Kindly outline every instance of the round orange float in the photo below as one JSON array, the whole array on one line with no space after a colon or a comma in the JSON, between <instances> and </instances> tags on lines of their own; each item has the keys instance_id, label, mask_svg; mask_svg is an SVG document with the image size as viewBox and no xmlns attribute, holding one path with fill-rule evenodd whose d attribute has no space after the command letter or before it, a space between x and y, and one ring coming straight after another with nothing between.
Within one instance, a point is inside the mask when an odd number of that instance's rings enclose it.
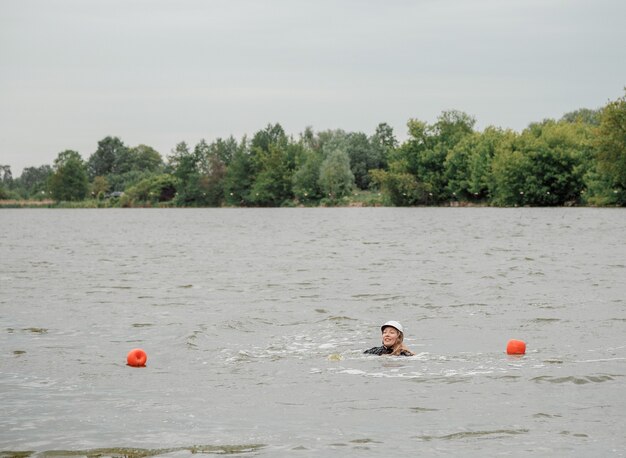
<instances>
[{"instance_id":1,"label":"round orange float","mask_svg":"<svg viewBox=\"0 0 626 458\"><path fill-rule=\"evenodd\" d=\"M507 348L507 354L512 355L521 355L525 354L526 350L526 344L524 341L512 339L508 341Z\"/></svg>"},{"instance_id":2,"label":"round orange float","mask_svg":"<svg viewBox=\"0 0 626 458\"><path fill-rule=\"evenodd\" d=\"M147 357L146 353L143 349L137 348L130 351L127 356L127 365L134 367L142 367L146 365Z\"/></svg>"}]
</instances>

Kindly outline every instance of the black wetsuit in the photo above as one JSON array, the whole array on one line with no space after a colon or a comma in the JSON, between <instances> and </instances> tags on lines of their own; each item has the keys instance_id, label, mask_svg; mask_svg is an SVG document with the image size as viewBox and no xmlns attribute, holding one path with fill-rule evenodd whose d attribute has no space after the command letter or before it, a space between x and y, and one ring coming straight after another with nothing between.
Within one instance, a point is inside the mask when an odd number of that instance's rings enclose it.
<instances>
[{"instance_id":1,"label":"black wetsuit","mask_svg":"<svg viewBox=\"0 0 626 458\"><path fill-rule=\"evenodd\" d=\"M364 354L385 355L390 354L392 353L392 349L387 347L383 345L383 346L378 347L374 347L370 349L364 351ZM411 353L407 352L406 350L402 350L400 353L401 356L411 356Z\"/></svg>"}]
</instances>

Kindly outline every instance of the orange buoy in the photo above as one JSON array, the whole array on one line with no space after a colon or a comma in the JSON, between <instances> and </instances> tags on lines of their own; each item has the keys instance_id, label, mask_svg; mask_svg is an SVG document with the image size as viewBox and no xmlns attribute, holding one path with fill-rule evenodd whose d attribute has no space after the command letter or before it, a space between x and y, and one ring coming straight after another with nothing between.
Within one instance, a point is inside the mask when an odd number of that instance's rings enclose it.
<instances>
[{"instance_id":1,"label":"orange buoy","mask_svg":"<svg viewBox=\"0 0 626 458\"><path fill-rule=\"evenodd\" d=\"M134 367L142 367L146 365L147 357L146 353L143 349L137 348L130 351L127 356L127 365Z\"/></svg>"},{"instance_id":2,"label":"orange buoy","mask_svg":"<svg viewBox=\"0 0 626 458\"><path fill-rule=\"evenodd\" d=\"M526 344L524 341L512 339L508 341L507 348L507 354L512 355L521 355L525 354L526 350Z\"/></svg>"}]
</instances>

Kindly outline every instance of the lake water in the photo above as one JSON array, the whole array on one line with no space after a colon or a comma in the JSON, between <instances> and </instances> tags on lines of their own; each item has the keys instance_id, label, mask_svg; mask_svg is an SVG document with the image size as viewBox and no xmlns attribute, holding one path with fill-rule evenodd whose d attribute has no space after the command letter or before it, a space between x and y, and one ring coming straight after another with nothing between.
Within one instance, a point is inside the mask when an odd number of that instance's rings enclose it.
<instances>
[{"instance_id":1,"label":"lake water","mask_svg":"<svg viewBox=\"0 0 626 458\"><path fill-rule=\"evenodd\" d=\"M243 456L485 456L626 456L626 211L622 209L364 208L308 209L224 209L0 210L0 455L4 457L33 455L44 456L182 456L230 453ZM407 344L417 355L409 358L362 355L363 350L380 344L380 325L391 318L404 324ZM126 366L126 353L139 346L149 354L145 369ZM528 343L525 357L506 356L506 343L514 337Z\"/></svg>"}]
</instances>

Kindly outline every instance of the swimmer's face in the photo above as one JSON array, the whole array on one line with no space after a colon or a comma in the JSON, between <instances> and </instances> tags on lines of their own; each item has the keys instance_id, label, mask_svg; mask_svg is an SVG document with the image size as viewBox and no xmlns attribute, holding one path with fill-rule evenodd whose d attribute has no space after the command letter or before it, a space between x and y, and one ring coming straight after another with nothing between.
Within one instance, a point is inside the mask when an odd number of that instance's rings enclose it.
<instances>
[{"instance_id":1,"label":"swimmer's face","mask_svg":"<svg viewBox=\"0 0 626 458\"><path fill-rule=\"evenodd\" d=\"M392 347L398 342L400 335L399 331L391 326L388 326L383 329L382 334L382 342L385 347Z\"/></svg>"}]
</instances>

